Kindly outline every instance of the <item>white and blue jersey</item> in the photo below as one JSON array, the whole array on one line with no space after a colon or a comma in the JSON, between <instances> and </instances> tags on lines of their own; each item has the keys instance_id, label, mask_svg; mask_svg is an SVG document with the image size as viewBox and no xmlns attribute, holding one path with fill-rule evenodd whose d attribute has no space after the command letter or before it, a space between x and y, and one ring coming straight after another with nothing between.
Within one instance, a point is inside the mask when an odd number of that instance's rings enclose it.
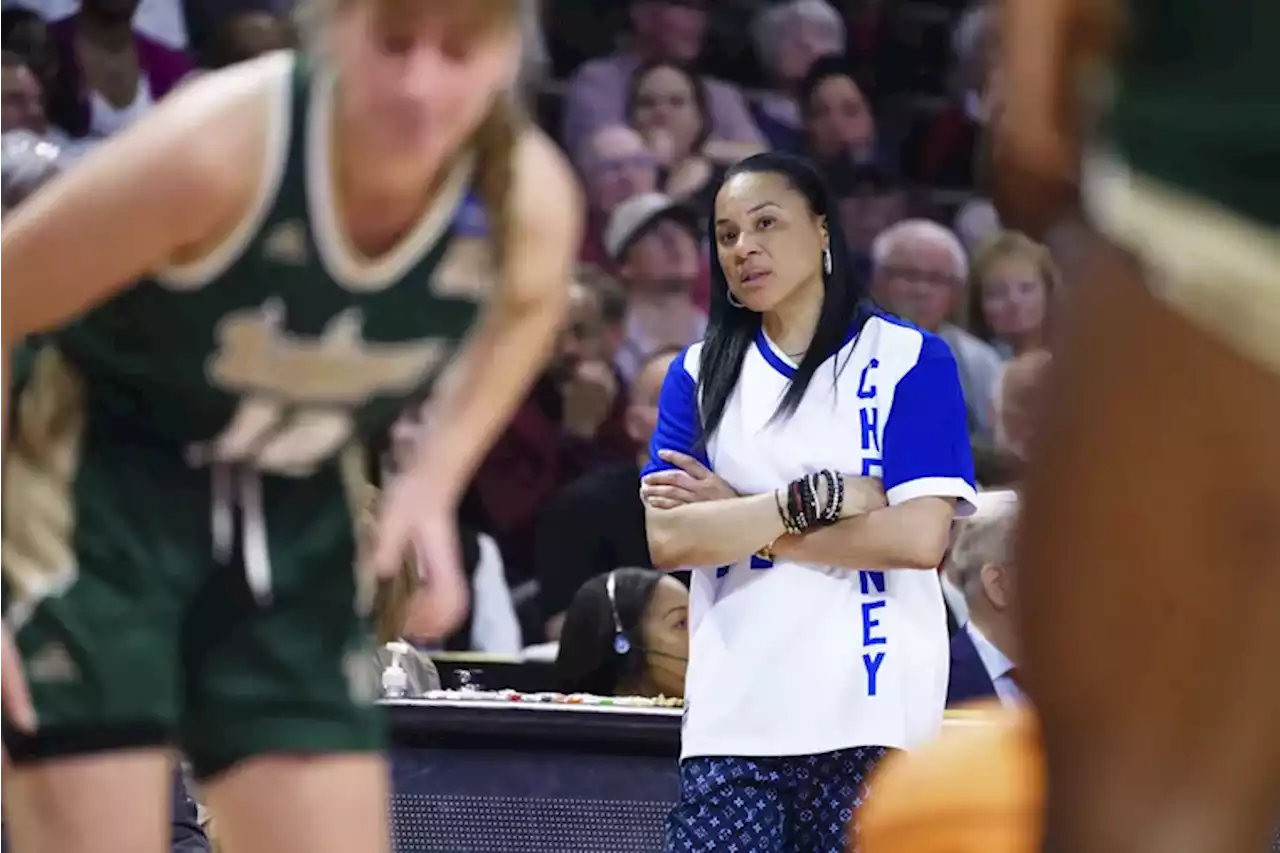
<instances>
[{"instance_id":1,"label":"white and blue jersey","mask_svg":"<svg viewBox=\"0 0 1280 853\"><path fill-rule=\"evenodd\" d=\"M682 757L810 755L861 746L910 747L934 736L941 726L948 676L948 639L944 604L937 572L917 570L869 571L752 557L730 566L692 570L689 661ZM695 448L700 422L696 389L702 344L694 344L673 362L662 388L647 473L671 467L656 456L661 449L693 453L743 495L774 490L807 473L822 469L882 478L890 506L927 495L956 499L959 516L972 512L975 488L964 401L954 356L944 341L894 318L873 313L833 358L820 366L791 418L773 418L797 366L761 331L746 356L722 421L705 449Z\"/></svg>"}]
</instances>

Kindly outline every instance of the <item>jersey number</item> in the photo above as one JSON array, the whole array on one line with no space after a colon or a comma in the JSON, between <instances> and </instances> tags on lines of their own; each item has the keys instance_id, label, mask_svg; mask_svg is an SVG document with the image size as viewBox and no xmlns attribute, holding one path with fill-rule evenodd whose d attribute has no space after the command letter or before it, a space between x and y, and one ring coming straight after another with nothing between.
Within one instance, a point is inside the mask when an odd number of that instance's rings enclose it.
<instances>
[{"instance_id":1,"label":"jersey number","mask_svg":"<svg viewBox=\"0 0 1280 853\"><path fill-rule=\"evenodd\" d=\"M247 463L264 472L298 476L309 473L323 461L333 455L354 434L354 423L349 412L330 409L299 409L268 400L251 399L241 402L229 425L214 439L199 449L197 454L204 463Z\"/></svg>"}]
</instances>

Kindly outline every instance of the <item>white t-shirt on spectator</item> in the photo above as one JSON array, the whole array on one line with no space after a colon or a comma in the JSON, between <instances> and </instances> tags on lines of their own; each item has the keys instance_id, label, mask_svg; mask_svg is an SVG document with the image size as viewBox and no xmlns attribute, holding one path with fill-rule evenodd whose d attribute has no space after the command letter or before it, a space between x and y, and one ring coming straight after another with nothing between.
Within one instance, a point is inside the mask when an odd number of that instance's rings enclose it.
<instances>
[{"instance_id":1,"label":"white t-shirt on spectator","mask_svg":"<svg viewBox=\"0 0 1280 853\"><path fill-rule=\"evenodd\" d=\"M169 47L180 50L185 49L188 43L188 34L181 0L141 0L133 22L135 30L160 42ZM46 22L59 20L79 11L80 0L3 0L2 8L25 8L38 13Z\"/></svg>"},{"instance_id":2,"label":"white t-shirt on spectator","mask_svg":"<svg viewBox=\"0 0 1280 853\"><path fill-rule=\"evenodd\" d=\"M813 754L866 745L907 748L931 738L941 727L948 678L949 648L945 609L937 572L922 570L865 571L752 557L732 566L691 571L690 638L682 758L707 755L770 756ZM891 506L922 496L956 497L958 515L970 513L975 495L963 397L954 358L945 341L892 318L872 314L855 339L853 329L841 352L820 367L792 417L770 422L796 365L761 332L743 360L739 383L705 452L698 449L697 381L702 344L695 344L674 361L663 386L647 472L671 467L657 458L657 450L672 449L694 454L742 494L764 493L818 469L881 477Z\"/></svg>"}]
</instances>

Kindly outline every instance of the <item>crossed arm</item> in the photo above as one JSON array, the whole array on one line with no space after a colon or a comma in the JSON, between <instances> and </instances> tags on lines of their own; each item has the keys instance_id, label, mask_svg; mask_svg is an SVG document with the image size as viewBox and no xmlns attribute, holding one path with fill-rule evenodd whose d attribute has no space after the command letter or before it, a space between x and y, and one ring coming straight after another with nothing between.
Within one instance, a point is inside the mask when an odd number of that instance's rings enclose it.
<instances>
[{"instance_id":1,"label":"crossed arm","mask_svg":"<svg viewBox=\"0 0 1280 853\"><path fill-rule=\"evenodd\" d=\"M658 423L651 441L651 460L641 487L651 559L656 567L721 566L738 562L770 545L776 557L852 569L936 568L944 554L953 515L973 500L973 463L968 441L964 400L953 355L942 339L926 337L905 375L894 378L894 396L880 440L882 479L844 475L845 497L841 521L798 535L786 535L776 493L741 495L711 470L708 456L700 455L698 386L687 364L696 357L688 352L672 363L660 394Z\"/></svg>"},{"instance_id":2,"label":"crossed arm","mask_svg":"<svg viewBox=\"0 0 1280 853\"><path fill-rule=\"evenodd\" d=\"M955 511L955 499L927 496L888 506L878 479L845 476L845 518L830 526L791 536L785 532L774 492L742 496L694 457L674 451L660 451L661 458L676 468L648 474L642 481L641 493L645 508L647 537L654 565L660 569L733 564L770 545L779 558L856 569L934 569L940 563L946 547L949 526Z\"/></svg>"}]
</instances>

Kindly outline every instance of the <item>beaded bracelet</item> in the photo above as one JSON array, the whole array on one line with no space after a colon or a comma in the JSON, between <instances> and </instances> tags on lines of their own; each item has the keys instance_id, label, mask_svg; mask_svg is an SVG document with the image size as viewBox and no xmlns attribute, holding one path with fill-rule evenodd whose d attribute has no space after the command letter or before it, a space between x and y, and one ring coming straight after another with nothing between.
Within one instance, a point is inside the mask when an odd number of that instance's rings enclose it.
<instances>
[{"instance_id":1,"label":"beaded bracelet","mask_svg":"<svg viewBox=\"0 0 1280 853\"><path fill-rule=\"evenodd\" d=\"M828 488L827 499L822 516L822 523L827 524L833 524L840 520L841 514L843 508L844 490L843 478L828 468L820 472L826 481Z\"/></svg>"},{"instance_id":2,"label":"beaded bracelet","mask_svg":"<svg viewBox=\"0 0 1280 853\"><path fill-rule=\"evenodd\" d=\"M810 519L805 512L804 492L806 487L806 479L802 477L792 482L789 487L788 494L788 517L798 533L804 532L809 526Z\"/></svg>"},{"instance_id":3,"label":"beaded bracelet","mask_svg":"<svg viewBox=\"0 0 1280 853\"><path fill-rule=\"evenodd\" d=\"M774 491L776 506L785 531L789 534L799 534L814 526L827 526L835 523L841 519L845 494L843 478L831 469L825 469L795 479L784 489ZM826 495L820 506L818 498L820 487L825 481Z\"/></svg>"}]
</instances>

